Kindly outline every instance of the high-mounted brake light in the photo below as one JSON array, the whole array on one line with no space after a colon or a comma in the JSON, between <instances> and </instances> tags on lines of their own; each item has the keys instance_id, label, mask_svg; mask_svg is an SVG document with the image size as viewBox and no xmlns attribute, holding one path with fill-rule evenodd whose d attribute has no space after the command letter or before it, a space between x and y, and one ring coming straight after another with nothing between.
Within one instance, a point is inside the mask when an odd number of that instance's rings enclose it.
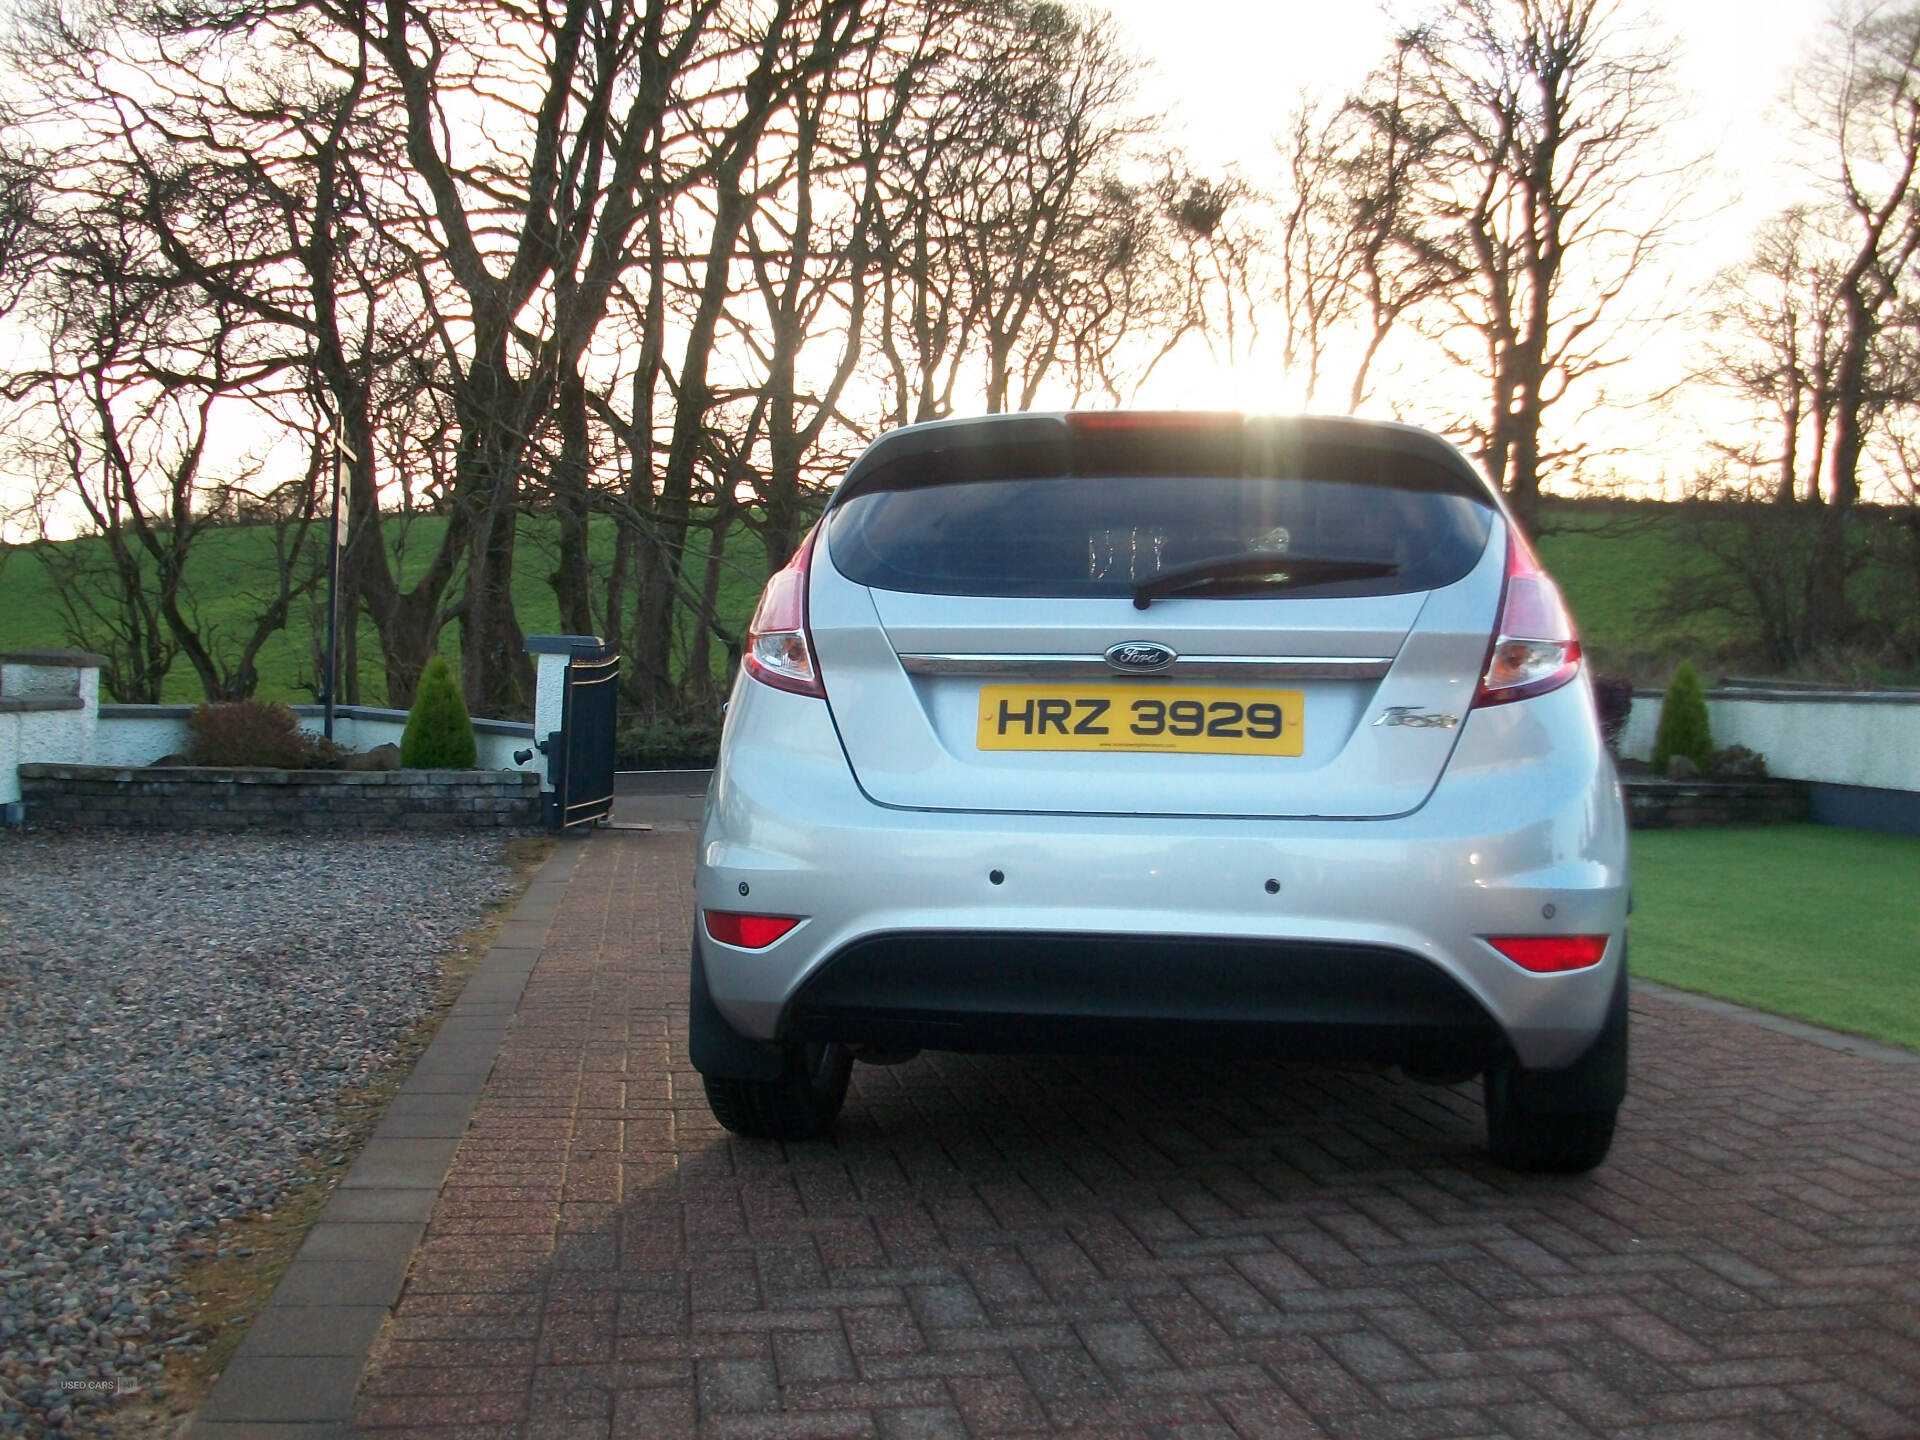
<instances>
[{"instance_id":1,"label":"high-mounted brake light","mask_svg":"<svg viewBox=\"0 0 1920 1440\"><path fill-rule=\"evenodd\" d=\"M1244 418L1236 412L1180 411L1117 411L1071 411L1066 418L1070 428L1088 431L1161 430L1203 429L1241 426Z\"/></svg>"},{"instance_id":2,"label":"high-mounted brake light","mask_svg":"<svg viewBox=\"0 0 1920 1440\"><path fill-rule=\"evenodd\" d=\"M1535 973L1559 973L1589 968L1599 963L1606 950L1609 936L1602 935L1543 935L1486 937L1488 944L1522 968Z\"/></svg>"},{"instance_id":3,"label":"high-mounted brake light","mask_svg":"<svg viewBox=\"0 0 1920 1440\"><path fill-rule=\"evenodd\" d=\"M819 677L808 627L807 595L810 561L819 532L817 524L808 534L785 567L770 577L749 626L743 664L748 674L773 688L824 699L824 689Z\"/></svg>"},{"instance_id":4,"label":"high-mounted brake light","mask_svg":"<svg viewBox=\"0 0 1920 1440\"><path fill-rule=\"evenodd\" d=\"M1571 681L1580 671L1581 646L1559 590L1519 531L1509 524L1506 576L1495 636L1474 702L1475 707L1496 705L1547 693Z\"/></svg>"},{"instance_id":5,"label":"high-mounted brake light","mask_svg":"<svg viewBox=\"0 0 1920 1440\"><path fill-rule=\"evenodd\" d=\"M719 912L708 910L703 913L705 927L711 938L722 943L747 949L760 949L769 946L799 924L799 917L751 914L736 912Z\"/></svg>"}]
</instances>

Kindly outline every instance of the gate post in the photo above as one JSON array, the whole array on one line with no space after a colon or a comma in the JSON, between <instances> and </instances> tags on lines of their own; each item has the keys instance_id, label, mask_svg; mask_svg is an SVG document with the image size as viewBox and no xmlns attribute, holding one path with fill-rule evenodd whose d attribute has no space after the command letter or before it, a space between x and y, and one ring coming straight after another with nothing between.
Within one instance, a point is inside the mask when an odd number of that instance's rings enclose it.
<instances>
[{"instance_id":1,"label":"gate post","mask_svg":"<svg viewBox=\"0 0 1920 1440\"><path fill-rule=\"evenodd\" d=\"M550 830L560 831L562 814L560 787L563 777L563 726L568 667L575 655L597 655L604 649L604 643L598 635L561 634L527 636L523 649L536 658L536 689L534 723L535 746L548 760L541 780L541 804L544 825Z\"/></svg>"}]
</instances>

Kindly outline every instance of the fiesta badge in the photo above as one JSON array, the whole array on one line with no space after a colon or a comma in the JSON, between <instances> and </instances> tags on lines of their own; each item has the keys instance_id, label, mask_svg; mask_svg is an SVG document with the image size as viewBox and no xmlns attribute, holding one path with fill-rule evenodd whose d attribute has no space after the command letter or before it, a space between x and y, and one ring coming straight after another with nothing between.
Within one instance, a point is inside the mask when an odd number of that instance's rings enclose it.
<instances>
[{"instance_id":1,"label":"fiesta badge","mask_svg":"<svg viewBox=\"0 0 1920 1440\"><path fill-rule=\"evenodd\" d=\"M1179 658L1177 653L1169 647L1153 642L1121 642L1108 648L1104 653L1105 662L1115 670L1130 674L1149 674L1164 671Z\"/></svg>"}]
</instances>

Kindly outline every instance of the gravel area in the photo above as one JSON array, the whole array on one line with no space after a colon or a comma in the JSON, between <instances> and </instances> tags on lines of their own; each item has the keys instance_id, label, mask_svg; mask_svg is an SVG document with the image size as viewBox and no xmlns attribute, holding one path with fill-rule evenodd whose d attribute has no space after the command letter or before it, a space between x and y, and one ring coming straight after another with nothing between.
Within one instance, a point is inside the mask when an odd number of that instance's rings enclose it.
<instances>
[{"instance_id":1,"label":"gravel area","mask_svg":"<svg viewBox=\"0 0 1920 1440\"><path fill-rule=\"evenodd\" d=\"M193 1339L175 1334L168 1284L184 1237L265 1207L286 1191L302 1158L327 1150L332 1097L374 1075L432 1004L439 957L513 884L498 836L303 836L0 834L0 1434L69 1426L115 1393L156 1386L163 1346Z\"/></svg>"}]
</instances>

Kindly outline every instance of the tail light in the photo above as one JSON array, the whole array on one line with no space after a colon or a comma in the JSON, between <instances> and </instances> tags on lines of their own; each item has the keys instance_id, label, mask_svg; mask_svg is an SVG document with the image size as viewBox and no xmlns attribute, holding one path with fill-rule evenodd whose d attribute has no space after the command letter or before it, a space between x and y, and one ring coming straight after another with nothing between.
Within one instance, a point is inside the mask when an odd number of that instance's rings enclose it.
<instances>
[{"instance_id":1,"label":"tail light","mask_svg":"<svg viewBox=\"0 0 1920 1440\"><path fill-rule=\"evenodd\" d=\"M1487 943L1504 956L1526 970L1537 973L1559 973L1589 968L1599 963L1605 952L1609 936L1601 935L1543 935L1487 937Z\"/></svg>"},{"instance_id":2,"label":"tail light","mask_svg":"<svg viewBox=\"0 0 1920 1440\"><path fill-rule=\"evenodd\" d=\"M820 527L814 526L785 567L770 577L749 626L743 664L750 676L774 688L824 699L824 689L819 677L808 627L807 593L810 562Z\"/></svg>"},{"instance_id":3,"label":"tail light","mask_svg":"<svg viewBox=\"0 0 1920 1440\"><path fill-rule=\"evenodd\" d=\"M1569 683L1579 672L1581 647L1558 587L1546 572L1523 536L1509 523L1506 577L1495 636L1474 702L1475 707L1496 705L1547 693Z\"/></svg>"},{"instance_id":4,"label":"tail light","mask_svg":"<svg viewBox=\"0 0 1920 1440\"><path fill-rule=\"evenodd\" d=\"M736 912L718 912L709 910L704 912L704 923L708 934L716 941L743 948L760 949L771 945L799 924L799 917L751 914Z\"/></svg>"}]
</instances>

